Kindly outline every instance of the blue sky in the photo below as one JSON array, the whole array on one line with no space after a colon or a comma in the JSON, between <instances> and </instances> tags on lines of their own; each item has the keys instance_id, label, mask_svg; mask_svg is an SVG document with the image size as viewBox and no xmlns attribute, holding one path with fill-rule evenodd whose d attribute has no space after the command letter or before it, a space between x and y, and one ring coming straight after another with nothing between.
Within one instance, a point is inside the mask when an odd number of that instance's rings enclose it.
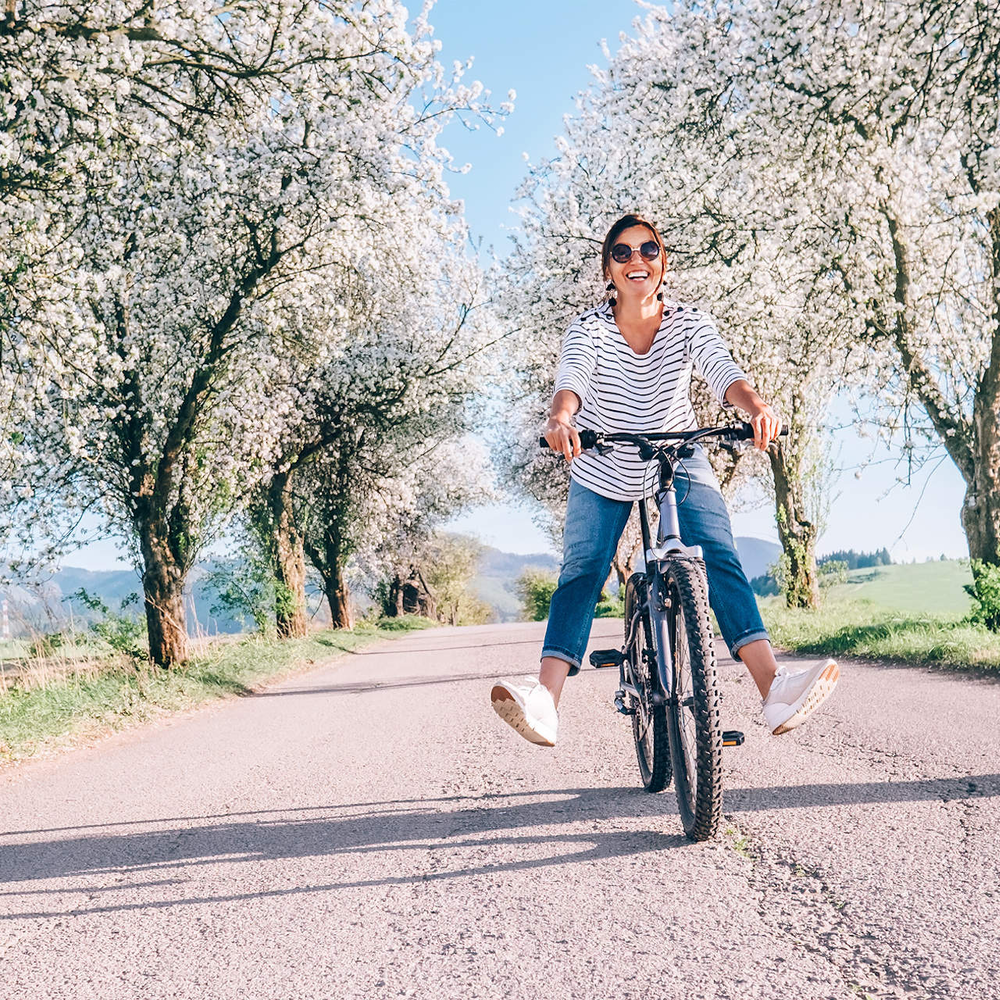
<instances>
[{"instance_id":1,"label":"blue sky","mask_svg":"<svg viewBox=\"0 0 1000 1000\"><path fill-rule=\"evenodd\" d=\"M439 0L431 15L444 64L475 58L468 78L482 80L499 104L511 88L517 92L516 108L500 137L485 128L473 133L453 123L444 138L457 163L472 163L470 172L451 176L451 192L463 201L473 233L503 256L507 251L507 230L515 221L507 207L525 172L524 152L533 162L554 153L554 138L562 129L563 115L573 112L575 95L590 84L589 64L604 64L600 41L606 38L613 52L641 9L631 0L509 0L504 4ZM831 489L835 497L827 531L818 544L820 553L843 548L876 549L887 545L897 561L968 554L958 515L965 486L950 460L930 462L907 487L896 483L898 471L889 455L847 428L836 435L842 473ZM513 553L550 550L548 538L534 526L532 508L510 504L475 511L454 521L451 527L477 535L489 544ZM777 540L772 509L766 506L750 511L733 512L734 533ZM70 557L67 562L100 570L121 562L114 543L101 541ZM872 461L855 477L866 460Z\"/></svg>"}]
</instances>

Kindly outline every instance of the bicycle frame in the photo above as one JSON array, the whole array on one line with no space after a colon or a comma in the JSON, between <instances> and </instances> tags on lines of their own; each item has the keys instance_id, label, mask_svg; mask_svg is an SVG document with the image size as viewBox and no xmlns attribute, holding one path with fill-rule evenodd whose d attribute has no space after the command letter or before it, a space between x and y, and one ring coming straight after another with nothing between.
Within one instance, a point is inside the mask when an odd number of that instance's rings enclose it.
<instances>
[{"instance_id":1,"label":"bicycle frame","mask_svg":"<svg viewBox=\"0 0 1000 1000\"><path fill-rule=\"evenodd\" d=\"M630 716L642 782L647 792L660 792L673 778L684 831L693 840L707 840L717 832L721 814L722 776L721 747L741 745L743 733L720 730L718 681L707 606L707 576L701 547L685 545L680 535L676 473L683 460L695 455L695 441L713 436L723 444L753 439L755 429L746 423L742 428L703 428L691 431L646 433L580 431L580 446L604 453L618 443L634 444L643 463L657 462L658 484L653 496L660 516L655 543L650 534L648 499L638 502L645 568L641 578L631 578L627 583L625 603L630 612L623 649L592 651L590 661L596 667L619 665L619 687L613 700L618 711Z\"/></svg>"},{"instance_id":2,"label":"bicycle frame","mask_svg":"<svg viewBox=\"0 0 1000 1000\"><path fill-rule=\"evenodd\" d=\"M645 602L636 609L629 624L627 647L633 642L643 612L648 610L657 666L657 671L663 698L670 702L675 696L673 689L673 655L668 626L667 610L669 605L664 583L667 562L679 558L702 558L701 546L685 546L680 536L675 479L676 467L685 456L682 449L670 447L660 452L659 487L654 498L659 510L659 519L656 543L652 544L646 500L639 500L639 515L647 584ZM624 677L624 663L619 673L622 688L638 698L640 693Z\"/></svg>"}]
</instances>

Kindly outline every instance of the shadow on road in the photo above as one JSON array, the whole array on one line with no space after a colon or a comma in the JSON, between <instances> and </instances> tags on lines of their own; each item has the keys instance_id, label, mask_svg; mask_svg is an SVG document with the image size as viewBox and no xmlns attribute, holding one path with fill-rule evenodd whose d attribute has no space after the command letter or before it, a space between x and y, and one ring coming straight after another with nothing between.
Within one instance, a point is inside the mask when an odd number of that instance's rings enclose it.
<instances>
[{"instance_id":1,"label":"shadow on road","mask_svg":"<svg viewBox=\"0 0 1000 1000\"><path fill-rule=\"evenodd\" d=\"M236 822L232 816L151 821L178 824L166 830L128 830L115 825L86 827L87 834L0 846L0 882L9 886L0 893L0 910L6 899L70 895L75 903L59 910L0 912L0 920L131 910L425 882L570 864L687 846L677 824L660 816L674 806L672 799L649 797L638 789L592 788L491 796L457 796L425 801L373 803L241 814ZM336 880L242 893L182 896L103 904L95 901L103 894L198 882L196 871L205 866L260 863L300 858L321 858ZM558 824L614 818L621 815L652 815L669 833L649 829L558 832ZM357 877L361 872L398 870L394 853L420 851L416 873L411 859L402 865L406 874ZM29 883L66 879L58 886L32 887ZM509 860L512 847L524 853L514 860ZM212 885L219 885L219 874L212 872ZM434 862L447 855L444 869ZM353 859L369 855L361 866ZM144 881L129 881L138 874Z\"/></svg>"},{"instance_id":2,"label":"shadow on road","mask_svg":"<svg viewBox=\"0 0 1000 1000\"><path fill-rule=\"evenodd\" d=\"M0 880L9 885L0 898L71 894L75 903L67 909L0 914L0 920L172 906L415 883L554 866L692 846L680 835L673 795L649 796L637 788L600 787L363 803L288 810L153 820L148 825L175 824L167 829L139 830L141 823L11 832L0 850ZM904 782L812 785L733 789L726 792L726 813L850 804L964 800L1000 795L1000 774ZM96 903L104 892L133 892L152 886L191 884L194 873L203 867L307 858L321 858L337 877L321 883L255 891ZM395 875L359 879L353 858L366 855L365 873L375 864L391 871L394 852L425 851L418 870ZM652 820L657 829L602 829L598 822L629 818ZM63 837L10 844L9 837L63 833ZM594 829L561 833L560 825L583 823ZM33 888L30 883L65 878L64 885ZM524 855L508 861L511 846ZM128 881L139 874L147 881Z\"/></svg>"},{"instance_id":3,"label":"shadow on road","mask_svg":"<svg viewBox=\"0 0 1000 1000\"><path fill-rule=\"evenodd\" d=\"M264 698L295 695L330 694L356 694L381 690L386 690L473 681L487 684L496 677L495 672L445 675L436 677L423 677L391 682L372 681L309 687L276 689L251 692L252 697ZM484 699L488 688L484 687Z\"/></svg>"}]
</instances>

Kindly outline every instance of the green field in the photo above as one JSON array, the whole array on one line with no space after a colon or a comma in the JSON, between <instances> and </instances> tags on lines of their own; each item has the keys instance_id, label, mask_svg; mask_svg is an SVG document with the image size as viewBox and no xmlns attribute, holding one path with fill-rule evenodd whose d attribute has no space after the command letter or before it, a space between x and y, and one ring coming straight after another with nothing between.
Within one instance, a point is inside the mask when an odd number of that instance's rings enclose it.
<instances>
[{"instance_id":1,"label":"green field","mask_svg":"<svg viewBox=\"0 0 1000 1000\"><path fill-rule=\"evenodd\" d=\"M826 592L832 600L868 601L881 608L901 611L964 616L972 609L972 601L962 588L973 581L967 560L945 560L908 564L900 564L850 571L848 583L831 587Z\"/></svg>"},{"instance_id":2,"label":"green field","mask_svg":"<svg viewBox=\"0 0 1000 1000\"><path fill-rule=\"evenodd\" d=\"M962 587L972 579L967 561L948 560L856 570L849 574L849 582L823 590L821 607L814 611L788 609L780 598L772 597L760 600L761 611L775 646L809 655L852 656L913 664L959 668L1000 669L1000 635L966 620L973 603Z\"/></svg>"}]
</instances>

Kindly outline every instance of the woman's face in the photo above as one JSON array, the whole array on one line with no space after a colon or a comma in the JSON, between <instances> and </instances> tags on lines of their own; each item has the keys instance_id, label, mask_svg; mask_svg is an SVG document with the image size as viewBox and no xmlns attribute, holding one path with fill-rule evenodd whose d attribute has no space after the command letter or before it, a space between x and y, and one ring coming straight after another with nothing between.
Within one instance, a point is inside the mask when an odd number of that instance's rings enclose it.
<instances>
[{"instance_id":1,"label":"woman's face","mask_svg":"<svg viewBox=\"0 0 1000 1000\"><path fill-rule=\"evenodd\" d=\"M665 263L661 252L654 260L646 260L638 251L644 243L655 242L651 232L645 226L637 225L624 230L615 241L615 245L624 244L633 249L632 257L624 263L620 263L612 256L609 260L609 280L613 282L619 295L631 297L642 300L658 294L664 277Z\"/></svg>"}]
</instances>

